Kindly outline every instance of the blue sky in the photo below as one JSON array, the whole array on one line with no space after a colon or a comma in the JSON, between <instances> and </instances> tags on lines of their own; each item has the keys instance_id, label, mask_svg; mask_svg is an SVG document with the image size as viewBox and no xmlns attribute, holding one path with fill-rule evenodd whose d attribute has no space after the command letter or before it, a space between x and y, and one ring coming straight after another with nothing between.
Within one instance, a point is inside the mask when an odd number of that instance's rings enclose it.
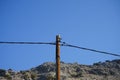
<instances>
[{"instance_id":1,"label":"blue sky","mask_svg":"<svg viewBox=\"0 0 120 80\"><path fill-rule=\"evenodd\" d=\"M49 42L55 42L55 35L60 34L62 38L62 41L65 42L83 47L84 47L105 51L120 54L120 1L118 0L0 0L0 41L18 41ZM11 68L15 70L25 70L39 65L45 62L55 62L55 46L47 45L16 45L0 44L0 68L5 69L7 69ZM119 57L112 56L93 52L86 51L78 49L65 47L61 47L61 61L67 62L68 63L72 63L77 62L80 64L92 64L96 62L108 60L119 59Z\"/></svg>"}]
</instances>

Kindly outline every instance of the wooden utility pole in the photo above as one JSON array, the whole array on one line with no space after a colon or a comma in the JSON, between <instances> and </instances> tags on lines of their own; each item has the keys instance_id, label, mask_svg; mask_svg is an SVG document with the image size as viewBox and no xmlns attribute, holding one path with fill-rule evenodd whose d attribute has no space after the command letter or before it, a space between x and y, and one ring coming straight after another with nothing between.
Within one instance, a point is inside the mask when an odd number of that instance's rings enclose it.
<instances>
[{"instance_id":1,"label":"wooden utility pole","mask_svg":"<svg viewBox=\"0 0 120 80\"><path fill-rule=\"evenodd\" d=\"M56 80L60 80L60 35L57 35L56 38Z\"/></svg>"}]
</instances>

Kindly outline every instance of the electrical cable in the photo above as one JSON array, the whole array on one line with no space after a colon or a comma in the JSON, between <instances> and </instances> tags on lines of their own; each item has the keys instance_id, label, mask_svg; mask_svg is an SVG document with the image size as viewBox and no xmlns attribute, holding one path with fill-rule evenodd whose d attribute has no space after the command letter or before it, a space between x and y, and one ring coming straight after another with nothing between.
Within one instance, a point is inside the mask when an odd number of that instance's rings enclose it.
<instances>
[{"instance_id":1,"label":"electrical cable","mask_svg":"<svg viewBox=\"0 0 120 80\"><path fill-rule=\"evenodd\" d=\"M70 47L81 49L94 52L106 54L116 56L120 57L120 55L118 54L111 53L109 52L101 51L93 49L81 47L79 46L68 44L64 42L62 42L61 46L65 46Z\"/></svg>"},{"instance_id":2,"label":"electrical cable","mask_svg":"<svg viewBox=\"0 0 120 80\"><path fill-rule=\"evenodd\" d=\"M86 48L74 45L69 44L65 42L60 42L60 45L63 46L71 47L80 49L94 52L106 54L120 57L120 55L118 54L116 54L108 52L96 50L94 49ZM43 44L56 45L56 43L44 42L6 42L0 41L0 44Z\"/></svg>"},{"instance_id":3,"label":"electrical cable","mask_svg":"<svg viewBox=\"0 0 120 80\"><path fill-rule=\"evenodd\" d=\"M43 42L2 42L1 40L0 44L44 44L55 45L55 43Z\"/></svg>"}]
</instances>

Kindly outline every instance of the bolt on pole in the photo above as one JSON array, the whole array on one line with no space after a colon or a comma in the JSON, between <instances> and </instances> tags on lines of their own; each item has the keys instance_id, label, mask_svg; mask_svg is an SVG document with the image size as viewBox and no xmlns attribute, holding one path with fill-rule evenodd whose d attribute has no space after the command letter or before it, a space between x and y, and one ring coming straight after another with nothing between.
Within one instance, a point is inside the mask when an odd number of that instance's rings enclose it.
<instances>
[{"instance_id":1,"label":"bolt on pole","mask_svg":"<svg viewBox=\"0 0 120 80\"><path fill-rule=\"evenodd\" d=\"M57 35L56 38L56 80L60 80L60 35Z\"/></svg>"}]
</instances>

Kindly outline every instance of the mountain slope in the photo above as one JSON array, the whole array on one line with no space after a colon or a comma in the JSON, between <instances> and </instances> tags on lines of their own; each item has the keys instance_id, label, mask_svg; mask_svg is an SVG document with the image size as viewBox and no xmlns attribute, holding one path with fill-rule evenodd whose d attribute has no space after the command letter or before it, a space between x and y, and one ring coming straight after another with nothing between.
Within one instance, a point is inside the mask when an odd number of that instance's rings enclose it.
<instances>
[{"instance_id":1,"label":"mountain slope","mask_svg":"<svg viewBox=\"0 0 120 80\"><path fill-rule=\"evenodd\" d=\"M61 62L61 80L120 80L120 60L112 60L114 61L110 61L94 63L93 65L81 65L76 63L70 64L72 63L67 63ZM56 67L55 63L49 62L45 63L43 63L43 64L29 70L17 72L12 71L12 69L6 70L0 69L0 80L55 80L55 65Z\"/></svg>"}]
</instances>

